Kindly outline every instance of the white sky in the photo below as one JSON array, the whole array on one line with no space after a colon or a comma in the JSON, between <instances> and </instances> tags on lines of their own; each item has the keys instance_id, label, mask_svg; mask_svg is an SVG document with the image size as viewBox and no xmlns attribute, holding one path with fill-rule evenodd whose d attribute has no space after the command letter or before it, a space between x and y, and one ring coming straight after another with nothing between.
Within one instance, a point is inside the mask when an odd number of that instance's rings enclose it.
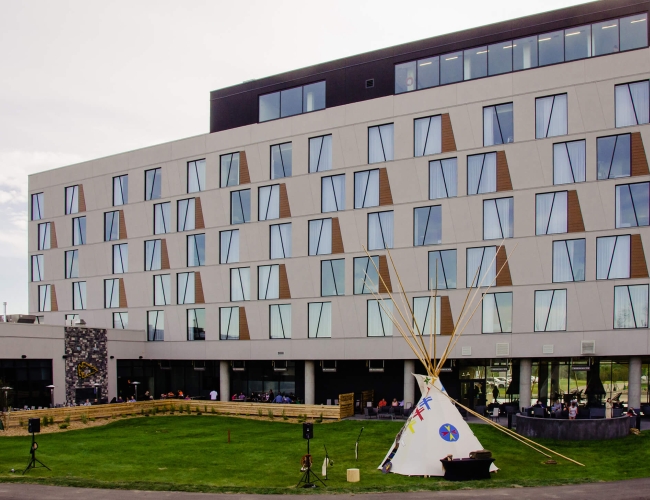
<instances>
[{"instance_id":1,"label":"white sky","mask_svg":"<svg viewBox=\"0 0 650 500\"><path fill-rule=\"evenodd\" d=\"M245 81L389 46L585 2L581 0L505 0L473 1L413 0L404 3L386 0L274 0L219 1L193 0L101 0L0 0L0 302L8 301L8 313L26 313L28 272L27 243L27 174L209 132L209 91Z\"/></svg>"}]
</instances>

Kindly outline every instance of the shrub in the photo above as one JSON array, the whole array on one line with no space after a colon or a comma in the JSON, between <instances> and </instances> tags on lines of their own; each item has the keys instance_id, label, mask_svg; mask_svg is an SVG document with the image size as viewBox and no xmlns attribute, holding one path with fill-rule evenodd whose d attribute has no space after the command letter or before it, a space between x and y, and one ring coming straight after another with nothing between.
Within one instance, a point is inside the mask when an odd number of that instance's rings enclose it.
<instances>
[{"instance_id":1,"label":"shrub","mask_svg":"<svg viewBox=\"0 0 650 500\"><path fill-rule=\"evenodd\" d=\"M54 424L54 417L52 416L50 416L49 420L49 424L52 425Z\"/></svg>"},{"instance_id":2,"label":"shrub","mask_svg":"<svg viewBox=\"0 0 650 500\"><path fill-rule=\"evenodd\" d=\"M64 422L64 423L69 424L70 424L70 417L69 415L65 417Z\"/></svg>"},{"instance_id":3,"label":"shrub","mask_svg":"<svg viewBox=\"0 0 650 500\"><path fill-rule=\"evenodd\" d=\"M274 417L273 413L273 410L269 409L267 413L269 418L270 418L272 421Z\"/></svg>"},{"instance_id":4,"label":"shrub","mask_svg":"<svg viewBox=\"0 0 650 500\"><path fill-rule=\"evenodd\" d=\"M24 420L21 418L19 418L19 426L22 427L24 426Z\"/></svg>"},{"instance_id":5,"label":"shrub","mask_svg":"<svg viewBox=\"0 0 650 500\"><path fill-rule=\"evenodd\" d=\"M60 425L59 423L59 428L62 429L67 429L69 425L68 423L61 423Z\"/></svg>"},{"instance_id":6,"label":"shrub","mask_svg":"<svg viewBox=\"0 0 650 500\"><path fill-rule=\"evenodd\" d=\"M322 423L323 419L323 413L321 413L319 418L315 419L315 423Z\"/></svg>"},{"instance_id":7,"label":"shrub","mask_svg":"<svg viewBox=\"0 0 650 500\"><path fill-rule=\"evenodd\" d=\"M208 412L207 405L205 405L204 408L204 412L207 413Z\"/></svg>"},{"instance_id":8,"label":"shrub","mask_svg":"<svg viewBox=\"0 0 650 500\"><path fill-rule=\"evenodd\" d=\"M202 415L202 412L198 411L196 413L197 417L198 416Z\"/></svg>"},{"instance_id":9,"label":"shrub","mask_svg":"<svg viewBox=\"0 0 650 500\"><path fill-rule=\"evenodd\" d=\"M217 413L215 411L215 409L213 406L211 409L211 413L213 414Z\"/></svg>"},{"instance_id":10,"label":"shrub","mask_svg":"<svg viewBox=\"0 0 650 500\"><path fill-rule=\"evenodd\" d=\"M41 425L44 427L48 426L49 422L49 420L47 416L44 416L41 420Z\"/></svg>"},{"instance_id":11,"label":"shrub","mask_svg":"<svg viewBox=\"0 0 650 500\"><path fill-rule=\"evenodd\" d=\"M288 416L286 416L286 413L284 409L283 409L282 413L282 417L284 420L288 420Z\"/></svg>"},{"instance_id":12,"label":"shrub","mask_svg":"<svg viewBox=\"0 0 650 500\"><path fill-rule=\"evenodd\" d=\"M258 416L261 417L263 416L263 410L260 408L258 408Z\"/></svg>"},{"instance_id":13,"label":"shrub","mask_svg":"<svg viewBox=\"0 0 650 500\"><path fill-rule=\"evenodd\" d=\"M179 405L178 411L182 414L184 410L182 405Z\"/></svg>"},{"instance_id":14,"label":"shrub","mask_svg":"<svg viewBox=\"0 0 650 500\"><path fill-rule=\"evenodd\" d=\"M85 424L87 424L88 420L88 416L85 414L81 414L80 418L82 423Z\"/></svg>"},{"instance_id":15,"label":"shrub","mask_svg":"<svg viewBox=\"0 0 650 500\"><path fill-rule=\"evenodd\" d=\"M189 404L187 404L186 407L186 411L188 414L191 413L191 408Z\"/></svg>"},{"instance_id":16,"label":"shrub","mask_svg":"<svg viewBox=\"0 0 650 500\"><path fill-rule=\"evenodd\" d=\"M152 411L154 415L157 415L158 411L158 407L154 407Z\"/></svg>"},{"instance_id":17,"label":"shrub","mask_svg":"<svg viewBox=\"0 0 650 500\"><path fill-rule=\"evenodd\" d=\"M89 417L88 421L89 419L89 421L93 422L97 419L94 417Z\"/></svg>"}]
</instances>

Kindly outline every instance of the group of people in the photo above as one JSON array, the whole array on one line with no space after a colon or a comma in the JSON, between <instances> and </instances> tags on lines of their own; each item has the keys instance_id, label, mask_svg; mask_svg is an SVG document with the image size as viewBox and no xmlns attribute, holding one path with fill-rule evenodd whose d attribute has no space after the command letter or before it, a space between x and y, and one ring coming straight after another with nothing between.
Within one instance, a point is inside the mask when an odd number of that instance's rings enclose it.
<instances>
[{"instance_id":1,"label":"group of people","mask_svg":"<svg viewBox=\"0 0 650 500\"><path fill-rule=\"evenodd\" d=\"M272 389L267 392L252 392L249 398L243 392L233 394L230 401L242 401L265 402L280 404L285 404L300 403L293 393L289 394L279 393L276 395Z\"/></svg>"},{"instance_id":2,"label":"group of people","mask_svg":"<svg viewBox=\"0 0 650 500\"><path fill-rule=\"evenodd\" d=\"M554 403L550 410L551 415L557 418L561 418L566 411L570 420L576 420L579 413L579 406L577 400L573 399L570 403L564 404L558 397ZM605 405L605 418L613 418L613 409L617 404L611 398L607 398ZM633 417L637 416L635 410L631 407L629 407L626 412L627 416ZM533 408L546 408L546 405L542 401L537 400Z\"/></svg>"},{"instance_id":3,"label":"group of people","mask_svg":"<svg viewBox=\"0 0 650 500\"><path fill-rule=\"evenodd\" d=\"M403 406L404 402L403 401L399 401L395 398L394 397L390 405L390 406L395 407ZM378 402L378 407L380 408L388 406L388 405L387 401L383 398Z\"/></svg>"}]
</instances>

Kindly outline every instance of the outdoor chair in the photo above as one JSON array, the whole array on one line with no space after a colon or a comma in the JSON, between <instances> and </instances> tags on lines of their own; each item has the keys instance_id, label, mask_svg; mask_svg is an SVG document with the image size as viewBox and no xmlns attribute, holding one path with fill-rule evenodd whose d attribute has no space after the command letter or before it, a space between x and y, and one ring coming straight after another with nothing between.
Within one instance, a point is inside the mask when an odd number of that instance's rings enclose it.
<instances>
[{"instance_id":1,"label":"outdoor chair","mask_svg":"<svg viewBox=\"0 0 650 500\"><path fill-rule=\"evenodd\" d=\"M493 422L499 422L500 420L500 410L498 407L494 407L492 410L492 414L490 416Z\"/></svg>"},{"instance_id":2,"label":"outdoor chair","mask_svg":"<svg viewBox=\"0 0 650 500\"><path fill-rule=\"evenodd\" d=\"M474 411L482 416L485 416L486 410L486 406L481 406L483 405L477 406L479 405L475 406Z\"/></svg>"},{"instance_id":3,"label":"outdoor chair","mask_svg":"<svg viewBox=\"0 0 650 500\"><path fill-rule=\"evenodd\" d=\"M366 407L368 408L364 408L364 412L365 418L367 418L369 419L373 417L377 418L378 416L377 412L374 408L370 407Z\"/></svg>"},{"instance_id":4,"label":"outdoor chair","mask_svg":"<svg viewBox=\"0 0 650 500\"><path fill-rule=\"evenodd\" d=\"M392 408L387 406L383 406L385 407L380 407L378 413L378 418L382 418L389 419L393 420L393 414L391 411Z\"/></svg>"}]
</instances>

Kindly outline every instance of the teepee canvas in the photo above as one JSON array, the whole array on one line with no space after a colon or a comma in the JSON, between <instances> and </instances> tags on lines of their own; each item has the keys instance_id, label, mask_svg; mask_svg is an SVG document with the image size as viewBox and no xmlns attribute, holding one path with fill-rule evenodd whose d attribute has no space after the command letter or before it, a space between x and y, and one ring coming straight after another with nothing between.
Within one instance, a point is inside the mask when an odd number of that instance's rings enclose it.
<instances>
[{"instance_id":1,"label":"teepee canvas","mask_svg":"<svg viewBox=\"0 0 650 500\"><path fill-rule=\"evenodd\" d=\"M434 381L427 375L414 375L419 385L422 396L403 427L398 434L390 450L379 468L385 467L390 460L390 472L413 476L444 476L444 470L440 461L450 454L455 458L469 458L469 453L483 448L459 412L446 395L439 380ZM493 463L490 471L498 470Z\"/></svg>"}]
</instances>

